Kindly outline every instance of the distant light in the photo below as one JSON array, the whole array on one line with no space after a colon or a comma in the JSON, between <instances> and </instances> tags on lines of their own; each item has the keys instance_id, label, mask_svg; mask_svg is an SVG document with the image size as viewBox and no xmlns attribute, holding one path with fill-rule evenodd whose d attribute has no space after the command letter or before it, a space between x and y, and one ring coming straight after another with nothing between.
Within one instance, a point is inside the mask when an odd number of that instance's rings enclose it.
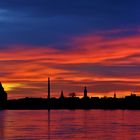
<instances>
[{"instance_id":1,"label":"distant light","mask_svg":"<svg viewBox=\"0 0 140 140\"><path fill-rule=\"evenodd\" d=\"M18 87L24 86L22 85L24 84L16 83L2 83L3 86L5 91L9 91Z\"/></svg>"}]
</instances>

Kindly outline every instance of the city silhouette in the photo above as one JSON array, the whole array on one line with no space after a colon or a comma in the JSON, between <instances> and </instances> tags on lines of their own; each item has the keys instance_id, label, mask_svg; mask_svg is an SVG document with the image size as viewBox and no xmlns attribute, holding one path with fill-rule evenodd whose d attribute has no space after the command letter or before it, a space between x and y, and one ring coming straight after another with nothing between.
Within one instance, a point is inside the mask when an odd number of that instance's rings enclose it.
<instances>
[{"instance_id":1,"label":"city silhouette","mask_svg":"<svg viewBox=\"0 0 140 140\"><path fill-rule=\"evenodd\" d=\"M83 93L83 97L82 98L76 97L76 95L75 93L71 93L70 92L69 97L65 97L63 91L61 91L60 96L61 97L57 98L51 97L51 92L50 87L51 85L50 78L48 78L48 97L44 98L33 98L27 97L18 99L14 99L8 100L7 94L4 89L2 85L2 83L0 83L0 109L49 109L47 110L54 109L140 109L140 96L138 96L135 94L131 94L128 96L123 97L125 98L118 98L116 97L116 93L114 93L114 97L101 97L103 98L96 97L88 97L88 92L87 87L84 87Z\"/></svg>"}]
</instances>

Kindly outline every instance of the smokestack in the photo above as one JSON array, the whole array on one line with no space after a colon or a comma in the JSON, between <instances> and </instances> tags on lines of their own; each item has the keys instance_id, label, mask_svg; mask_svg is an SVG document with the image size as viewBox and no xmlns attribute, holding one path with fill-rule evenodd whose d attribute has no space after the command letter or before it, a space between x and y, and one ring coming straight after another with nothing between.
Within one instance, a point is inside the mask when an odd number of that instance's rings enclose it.
<instances>
[{"instance_id":1,"label":"smokestack","mask_svg":"<svg viewBox=\"0 0 140 140\"><path fill-rule=\"evenodd\" d=\"M48 99L50 99L50 77L48 77Z\"/></svg>"},{"instance_id":2,"label":"smokestack","mask_svg":"<svg viewBox=\"0 0 140 140\"><path fill-rule=\"evenodd\" d=\"M84 98L87 98L87 88L85 86L84 91Z\"/></svg>"}]
</instances>

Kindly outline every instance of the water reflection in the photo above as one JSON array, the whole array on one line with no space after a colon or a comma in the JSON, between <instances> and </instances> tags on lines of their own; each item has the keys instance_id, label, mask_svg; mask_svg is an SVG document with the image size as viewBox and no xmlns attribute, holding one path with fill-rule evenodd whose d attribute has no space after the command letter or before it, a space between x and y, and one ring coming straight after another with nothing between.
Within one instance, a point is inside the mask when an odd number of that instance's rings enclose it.
<instances>
[{"instance_id":1,"label":"water reflection","mask_svg":"<svg viewBox=\"0 0 140 140\"><path fill-rule=\"evenodd\" d=\"M52 139L51 138L51 119L50 116L51 118L50 114L51 116L51 112L52 111L48 110L48 140Z\"/></svg>"},{"instance_id":2,"label":"water reflection","mask_svg":"<svg viewBox=\"0 0 140 140\"><path fill-rule=\"evenodd\" d=\"M139 123L140 115L140 111L131 111L125 110L127 111L118 110L114 111L94 110L53 110L49 111L45 110L40 111L38 110L32 110L12 111L6 110L8 111L0 111L0 140L37 140L39 139L44 140L61 140L65 139L70 140L86 140L84 139L91 140L107 140L111 139L115 140L134 139L140 139L140 132L139 134L140 126L140 121Z\"/></svg>"},{"instance_id":3,"label":"water reflection","mask_svg":"<svg viewBox=\"0 0 140 140\"><path fill-rule=\"evenodd\" d=\"M83 128L85 129L84 134L85 139L87 136L87 130L86 132L87 128L87 124L85 120L87 120L87 111L84 112L83 123Z\"/></svg>"},{"instance_id":4,"label":"water reflection","mask_svg":"<svg viewBox=\"0 0 140 140\"><path fill-rule=\"evenodd\" d=\"M7 112L3 111L0 111L0 139L2 139L3 140L5 135L5 131L4 133L5 127L5 123L4 125L5 121L5 113Z\"/></svg>"}]
</instances>

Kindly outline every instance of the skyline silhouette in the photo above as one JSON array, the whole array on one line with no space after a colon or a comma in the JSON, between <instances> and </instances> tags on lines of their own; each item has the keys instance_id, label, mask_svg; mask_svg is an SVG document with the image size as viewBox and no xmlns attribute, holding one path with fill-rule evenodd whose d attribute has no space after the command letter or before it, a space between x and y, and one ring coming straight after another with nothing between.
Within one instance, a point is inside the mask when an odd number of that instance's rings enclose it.
<instances>
[{"instance_id":1,"label":"skyline silhouette","mask_svg":"<svg viewBox=\"0 0 140 140\"><path fill-rule=\"evenodd\" d=\"M48 77L48 92L46 96L46 98L33 98L27 97L19 99L7 100L7 93L5 92L3 87L1 83L0 84L0 109L49 109L47 110L54 109L140 109L140 96L135 95L137 94L132 94L123 98L117 98L116 93L114 93L114 97L101 97L103 98L95 97L89 97L87 87L85 86L83 90L83 97L81 98L75 96L77 95L73 92L74 93L70 93L69 97L65 97L63 91L61 91L59 98L55 98L51 96L51 84L50 77Z\"/></svg>"}]
</instances>

